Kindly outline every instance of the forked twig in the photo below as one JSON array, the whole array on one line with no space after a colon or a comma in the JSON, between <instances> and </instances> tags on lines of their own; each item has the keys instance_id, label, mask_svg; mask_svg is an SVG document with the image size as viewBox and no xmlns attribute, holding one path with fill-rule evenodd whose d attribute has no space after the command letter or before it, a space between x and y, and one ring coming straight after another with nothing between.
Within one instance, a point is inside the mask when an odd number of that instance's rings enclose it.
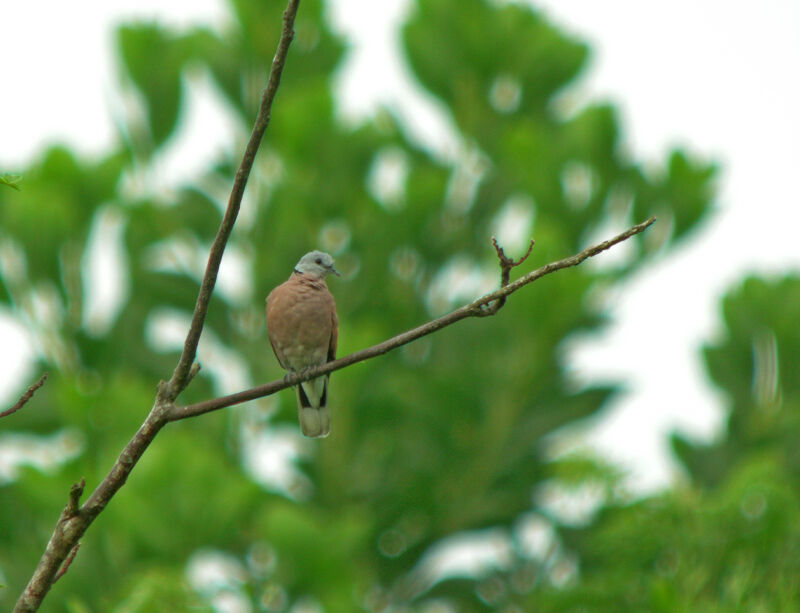
<instances>
[{"instance_id":1,"label":"forked twig","mask_svg":"<svg viewBox=\"0 0 800 613\"><path fill-rule=\"evenodd\" d=\"M504 250L498 243L496 237L492 237L491 241L496 251L501 269L501 288L507 286L510 280L510 273L511 269L522 264L529 256L535 243L533 239L530 240L529 245L524 255L515 260L506 256ZM502 295L497 301L483 306L479 316L490 316L495 314L504 306L507 295Z\"/></svg>"}]
</instances>

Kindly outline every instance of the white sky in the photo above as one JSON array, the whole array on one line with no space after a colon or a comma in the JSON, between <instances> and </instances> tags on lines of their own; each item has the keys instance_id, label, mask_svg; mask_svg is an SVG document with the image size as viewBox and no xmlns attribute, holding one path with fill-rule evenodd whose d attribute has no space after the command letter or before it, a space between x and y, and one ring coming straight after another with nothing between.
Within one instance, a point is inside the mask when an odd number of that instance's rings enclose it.
<instances>
[{"instance_id":1,"label":"white sky","mask_svg":"<svg viewBox=\"0 0 800 613\"><path fill-rule=\"evenodd\" d=\"M612 377L627 381L629 392L592 433L591 441L630 467L635 485L648 488L664 483L672 470L666 460L664 434L675 427L702 437L712 435L720 422L721 399L711 391L701 369L698 346L716 332L718 296L745 272L785 273L800 266L800 250L796 236L800 213L795 178L800 168L800 78L800 1L764 0L756 4L705 0L675 0L669 3L628 0L533 0L553 21L592 44L594 56L582 88L587 98L610 98L621 107L624 133L637 158L652 161L663 159L668 147L678 144L723 163L717 214L694 238L664 261L652 264L619 293L613 311L618 322L606 335L581 345L574 353L574 367L586 379ZM173 25L217 24L226 16L222 0L147 0L87 1L71 4L31 0L4 5L0 55L4 59L0 101L0 170L18 170L50 142L60 139L83 153L102 153L113 136L113 117L120 105L113 69L111 26L134 17L156 17ZM378 103L389 105L411 122L417 137L446 153L452 150L453 139L440 105L418 90L398 56L397 22L409 3L405 0L335 0L330 9L336 25L354 39L352 53L340 77L343 112L353 117L371 110ZM222 142L230 121L212 99L193 97L184 130L164 164L169 177L193 172ZM0 381L0 397L10 401L24 383ZM0 337L5 348L11 343L0 320ZM14 372L25 370L17 353Z\"/></svg>"}]
</instances>

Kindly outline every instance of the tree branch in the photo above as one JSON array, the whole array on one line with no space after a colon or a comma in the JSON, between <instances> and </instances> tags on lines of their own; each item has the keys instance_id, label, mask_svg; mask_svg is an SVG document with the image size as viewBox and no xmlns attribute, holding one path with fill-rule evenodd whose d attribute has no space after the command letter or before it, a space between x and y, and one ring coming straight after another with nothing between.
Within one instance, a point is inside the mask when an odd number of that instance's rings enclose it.
<instances>
[{"instance_id":1,"label":"tree branch","mask_svg":"<svg viewBox=\"0 0 800 613\"><path fill-rule=\"evenodd\" d=\"M48 376L48 372L44 372L41 376L38 381L29 386L26 391L12 407L0 413L0 418L2 418L12 414L21 409L32 397L37 390L43 386Z\"/></svg>"},{"instance_id":2,"label":"tree branch","mask_svg":"<svg viewBox=\"0 0 800 613\"><path fill-rule=\"evenodd\" d=\"M179 362L168 384L167 393L172 402L183 391L190 381L190 370L196 356L197 348L224 251L238 214L246 185L258 150L271 116L271 109L280 81L289 46L294 36L293 24L300 0L290 0L283 15L283 26L276 53L274 57L266 88L262 92L261 102L251 135L235 177L225 214L209 253L206 269L196 303L189 330Z\"/></svg>"},{"instance_id":3,"label":"tree branch","mask_svg":"<svg viewBox=\"0 0 800 613\"><path fill-rule=\"evenodd\" d=\"M169 382L159 384L155 401L145 421L123 450L111 470L82 506L78 507L79 498L83 491L83 481L72 488L67 505L60 515L46 548L28 584L20 596L14 608L15 613L37 611L55 581L66 572L77 551L80 538L118 490L122 487L136 463L167 421L166 417L176 397L182 392L200 368L194 363L197 348L224 251L240 208L245 187L257 152L270 118L272 104L276 94L289 47L294 35L293 27L300 0L289 0L283 15L282 31L251 135L235 177L225 214L210 251L206 269L197 298L192 319L181 356ZM21 407L35 390L33 385L18 403Z\"/></svg>"},{"instance_id":4,"label":"tree branch","mask_svg":"<svg viewBox=\"0 0 800 613\"><path fill-rule=\"evenodd\" d=\"M254 160L270 118L271 110L294 31L293 24L300 0L288 0L280 38L251 136L235 176L229 201L217 234L210 250L206 269L197 298L191 323L179 361L169 381L160 383L154 403L144 422L122 451L108 474L83 504L78 506L83 492L83 480L71 489L67 504L61 513L45 550L28 584L20 596L14 608L15 613L37 611L55 581L66 572L78 549L80 539L94 520L126 481L137 462L165 424L271 394L302 381L378 356L468 317L476 317L494 314L500 309L506 297L523 286L557 270L573 266L644 230L654 222L652 218L607 241L590 247L568 258L548 264L508 284L508 272L516 263L506 258L498 247L503 276L501 288L448 314L372 347L354 353L314 369L232 395L182 407L175 407L174 400L186 387L199 368L194 361L222 257L240 208L243 195ZM38 382L20 400L20 408L40 386Z\"/></svg>"},{"instance_id":5,"label":"tree branch","mask_svg":"<svg viewBox=\"0 0 800 613\"><path fill-rule=\"evenodd\" d=\"M506 297L528 284L556 271L575 266L609 248L642 232L655 222L656 218L652 217L608 240L591 246L570 257L547 264L509 283L508 274L510 268L519 264L529 255L530 249L520 260L514 261L506 257L500 247L494 242L501 264L502 273L501 288L445 315L370 347L303 372L290 374L284 378L232 394L189 405L172 407L167 414L167 421L176 421L200 415L251 400L267 396L299 383L381 355L466 318L493 315L502 307Z\"/></svg>"}]
</instances>

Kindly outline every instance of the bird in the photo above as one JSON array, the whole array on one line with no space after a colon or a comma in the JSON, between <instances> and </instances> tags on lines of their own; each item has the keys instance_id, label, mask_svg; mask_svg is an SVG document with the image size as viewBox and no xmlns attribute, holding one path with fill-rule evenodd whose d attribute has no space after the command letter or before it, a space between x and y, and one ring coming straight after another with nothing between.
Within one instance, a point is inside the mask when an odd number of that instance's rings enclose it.
<instances>
[{"instance_id":1,"label":"bird","mask_svg":"<svg viewBox=\"0 0 800 613\"><path fill-rule=\"evenodd\" d=\"M286 370L287 374L298 373L335 359L338 336L338 321L335 302L325 283L325 277L330 274L341 276L334 266L334 260L331 255L321 251L311 251L301 257L287 280L273 289L266 298L266 324L269 341L280 366ZM330 415L327 407L329 374L297 384L298 419L303 435L310 438L320 438L328 436L330 429Z\"/></svg>"}]
</instances>

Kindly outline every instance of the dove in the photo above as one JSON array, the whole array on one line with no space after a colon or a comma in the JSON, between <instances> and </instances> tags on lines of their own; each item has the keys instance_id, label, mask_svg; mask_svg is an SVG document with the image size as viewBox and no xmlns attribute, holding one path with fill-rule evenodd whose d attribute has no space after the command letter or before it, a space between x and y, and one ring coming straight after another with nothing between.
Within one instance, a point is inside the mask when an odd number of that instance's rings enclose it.
<instances>
[{"instance_id":1,"label":"dove","mask_svg":"<svg viewBox=\"0 0 800 613\"><path fill-rule=\"evenodd\" d=\"M313 251L301 257L287 281L272 289L266 300L266 322L268 337L279 364L289 373L298 373L335 359L338 335L338 323L335 302L325 283L325 277L329 274L341 276L334 266L334 260L329 254L319 251ZM327 407L329 374L302 383L297 386L298 419L303 435L312 438L322 438L330 433L330 415Z\"/></svg>"}]
</instances>

